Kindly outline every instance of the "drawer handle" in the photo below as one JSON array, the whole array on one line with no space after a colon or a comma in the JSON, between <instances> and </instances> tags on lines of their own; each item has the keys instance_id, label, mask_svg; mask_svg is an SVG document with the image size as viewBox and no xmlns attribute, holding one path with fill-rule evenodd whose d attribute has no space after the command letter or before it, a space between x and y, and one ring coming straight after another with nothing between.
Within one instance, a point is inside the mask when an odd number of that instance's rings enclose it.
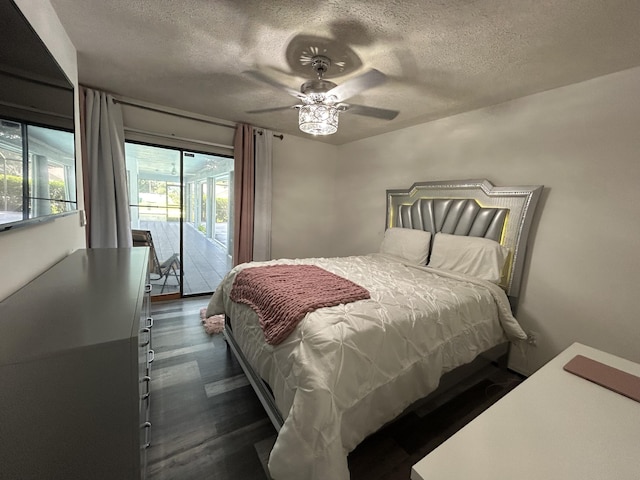
<instances>
[{"instance_id":1,"label":"drawer handle","mask_svg":"<svg viewBox=\"0 0 640 480\"><path fill-rule=\"evenodd\" d=\"M152 317L149 317L145 320L147 320L147 323L146 328L152 328L154 324L154 321Z\"/></svg>"},{"instance_id":2,"label":"drawer handle","mask_svg":"<svg viewBox=\"0 0 640 480\"><path fill-rule=\"evenodd\" d=\"M147 293L151 293L152 289L152 284L147 284L146 283L144 292Z\"/></svg>"},{"instance_id":3,"label":"drawer handle","mask_svg":"<svg viewBox=\"0 0 640 480\"><path fill-rule=\"evenodd\" d=\"M148 352L148 363L152 363L154 361L155 355L154 351L150 349Z\"/></svg>"},{"instance_id":4,"label":"drawer handle","mask_svg":"<svg viewBox=\"0 0 640 480\"><path fill-rule=\"evenodd\" d=\"M146 384L146 393L141 396L142 399L145 399L146 396L149 395L150 389L150 380L151 380L150 376L144 376L140 381L141 384Z\"/></svg>"},{"instance_id":5,"label":"drawer handle","mask_svg":"<svg viewBox=\"0 0 640 480\"><path fill-rule=\"evenodd\" d=\"M145 333L149 334L146 342L140 343L140 347L144 347L150 344L150 339L151 341L150 334L150 329L146 327L144 328L143 328L139 331L143 334Z\"/></svg>"},{"instance_id":6,"label":"drawer handle","mask_svg":"<svg viewBox=\"0 0 640 480\"><path fill-rule=\"evenodd\" d=\"M150 441L148 441L149 434L149 430L151 426L151 422L147 421L141 425L141 429L145 429L145 436L147 440L147 441L142 447L142 449L146 449L150 447Z\"/></svg>"}]
</instances>

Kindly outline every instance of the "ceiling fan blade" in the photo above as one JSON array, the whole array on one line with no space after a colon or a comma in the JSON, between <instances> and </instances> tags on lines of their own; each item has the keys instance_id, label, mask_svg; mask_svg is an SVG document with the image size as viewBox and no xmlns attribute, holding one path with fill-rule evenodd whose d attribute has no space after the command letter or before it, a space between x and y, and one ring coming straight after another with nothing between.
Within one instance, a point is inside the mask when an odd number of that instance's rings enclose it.
<instances>
[{"instance_id":1,"label":"ceiling fan blade","mask_svg":"<svg viewBox=\"0 0 640 480\"><path fill-rule=\"evenodd\" d=\"M301 92L290 87L282 83L261 71L257 70L251 70L247 71L244 71L243 74L253 79L284 91L289 94L297 98L303 98L304 96Z\"/></svg>"},{"instance_id":2,"label":"ceiling fan blade","mask_svg":"<svg viewBox=\"0 0 640 480\"><path fill-rule=\"evenodd\" d=\"M244 112L250 114L265 113L279 111L289 110L298 107L298 105L292 105L294 106L289 106L277 107L262 109L248 111Z\"/></svg>"},{"instance_id":3,"label":"ceiling fan blade","mask_svg":"<svg viewBox=\"0 0 640 480\"><path fill-rule=\"evenodd\" d=\"M386 81L386 75L376 69L372 69L361 75L348 80L327 92L327 95L332 95L336 97L338 102L343 101L364 91L382 84Z\"/></svg>"},{"instance_id":4,"label":"ceiling fan blade","mask_svg":"<svg viewBox=\"0 0 640 480\"><path fill-rule=\"evenodd\" d=\"M386 120L393 120L399 113L399 111L385 109L360 105L352 104L347 105L343 105L345 111L356 114L366 116L373 117Z\"/></svg>"}]
</instances>

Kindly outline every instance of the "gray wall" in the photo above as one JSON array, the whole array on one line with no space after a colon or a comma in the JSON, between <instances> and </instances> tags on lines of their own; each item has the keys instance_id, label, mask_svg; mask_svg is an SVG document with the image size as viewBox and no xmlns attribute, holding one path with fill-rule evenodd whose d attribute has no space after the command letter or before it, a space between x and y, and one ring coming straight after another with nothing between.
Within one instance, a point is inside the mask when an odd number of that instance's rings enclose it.
<instances>
[{"instance_id":1,"label":"gray wall","mask_svg":"<svg viewBox=\"0 0 640 480\"><path fill-rule=\"evenodd\" d=\"M336 203L337 191L337 179L338 147L295 136L285 135L283 140L274 139L273 154L272 244L272 258L293 258L329 256L340 239L335 237L333 227L339 207Z\"/></svg>"},{"instance_id":2,"label":"gray wall","mask_svg":"<svg viewBox=\"0 0 640 480\"><path fill-rule=\"evenodd\" d=\"M337 179L340 205L345 206L335 218L335 231L343 237L333 254L342 255L371 252L378 248L384 231L385 189L411 186L415 181L486 178L498 185L545 184L545 189L532 232L533 240L517 317L526 329L538 332L540 346L512 352L511 367L526 374L532 372L573 342L577 341L640 362L640 319L636 298L640 288L640 218L636 199L640 177L640 135L638 131L640 115L640 67L629 70L519 99L510 102L352 143L340 147Z\"/></svg>"}]
</instances>

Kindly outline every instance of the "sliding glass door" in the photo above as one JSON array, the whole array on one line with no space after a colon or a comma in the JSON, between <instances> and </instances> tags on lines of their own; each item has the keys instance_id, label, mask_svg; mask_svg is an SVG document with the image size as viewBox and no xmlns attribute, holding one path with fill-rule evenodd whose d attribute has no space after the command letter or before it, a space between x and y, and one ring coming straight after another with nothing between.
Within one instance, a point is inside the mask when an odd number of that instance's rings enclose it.
<instances>
[{"instance_id":1,"label":"sliding glass door","mask_svg":"<svg viewBox=\"0 0 640 480\"><path fill-rule=\"evenodd\" d=\"M216 155L136 143L127 142L125 147L130 194L132 229L150 232L159 267L152 274L153 295L185 296L212 293L232 266L230 245L232 230L229 226L229 180L233 167L233 159ZM179 258L177 273L171 269L165 272L163 264L175 255Z\"/></svg>"},{"instance_id":2,"label":"sliding glass door","mask_svg":"<svg viewBox=\"0 0 640 480\"><path fill-rule=\"evenodd\" d=\"M204 153L185 152L183 159L183 177L185 197L185 220L183 224L183 238L188 239L185 245L190 245L184 255L190 257L199 274L185 277L185 292L192 294L211 292L215 290L224 276L232 268L232 251L229 247L229 236L233 233L229 227L229 184L224 185L223 177L228 178L233 169L233 159Z\"/></svg>"}]
</instances>

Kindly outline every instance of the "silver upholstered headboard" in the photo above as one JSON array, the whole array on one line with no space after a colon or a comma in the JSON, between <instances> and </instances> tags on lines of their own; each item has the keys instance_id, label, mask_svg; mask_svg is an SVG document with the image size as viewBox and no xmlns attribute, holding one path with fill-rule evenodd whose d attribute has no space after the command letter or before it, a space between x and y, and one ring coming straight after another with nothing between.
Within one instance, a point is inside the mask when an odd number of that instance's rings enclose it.
<instances>
[{"instance_id":1,"label":"silver upholstered headboard","mask_svg":"<svg viewBox=\"0 0 640 480\"><path fill-rule=\"evenodd\" d=\"M496 187L486 180L464 180L462 181L444 181L416 183L408 189L387 190L387 210L386 227L400 227L418 229L429 231L433 234L440 232L458 235L482 237L493 239L509 249L509 255L501 283L514 306L519 293L529 230L537 202L544 186Z\"/></svg>"}]
</instances>

